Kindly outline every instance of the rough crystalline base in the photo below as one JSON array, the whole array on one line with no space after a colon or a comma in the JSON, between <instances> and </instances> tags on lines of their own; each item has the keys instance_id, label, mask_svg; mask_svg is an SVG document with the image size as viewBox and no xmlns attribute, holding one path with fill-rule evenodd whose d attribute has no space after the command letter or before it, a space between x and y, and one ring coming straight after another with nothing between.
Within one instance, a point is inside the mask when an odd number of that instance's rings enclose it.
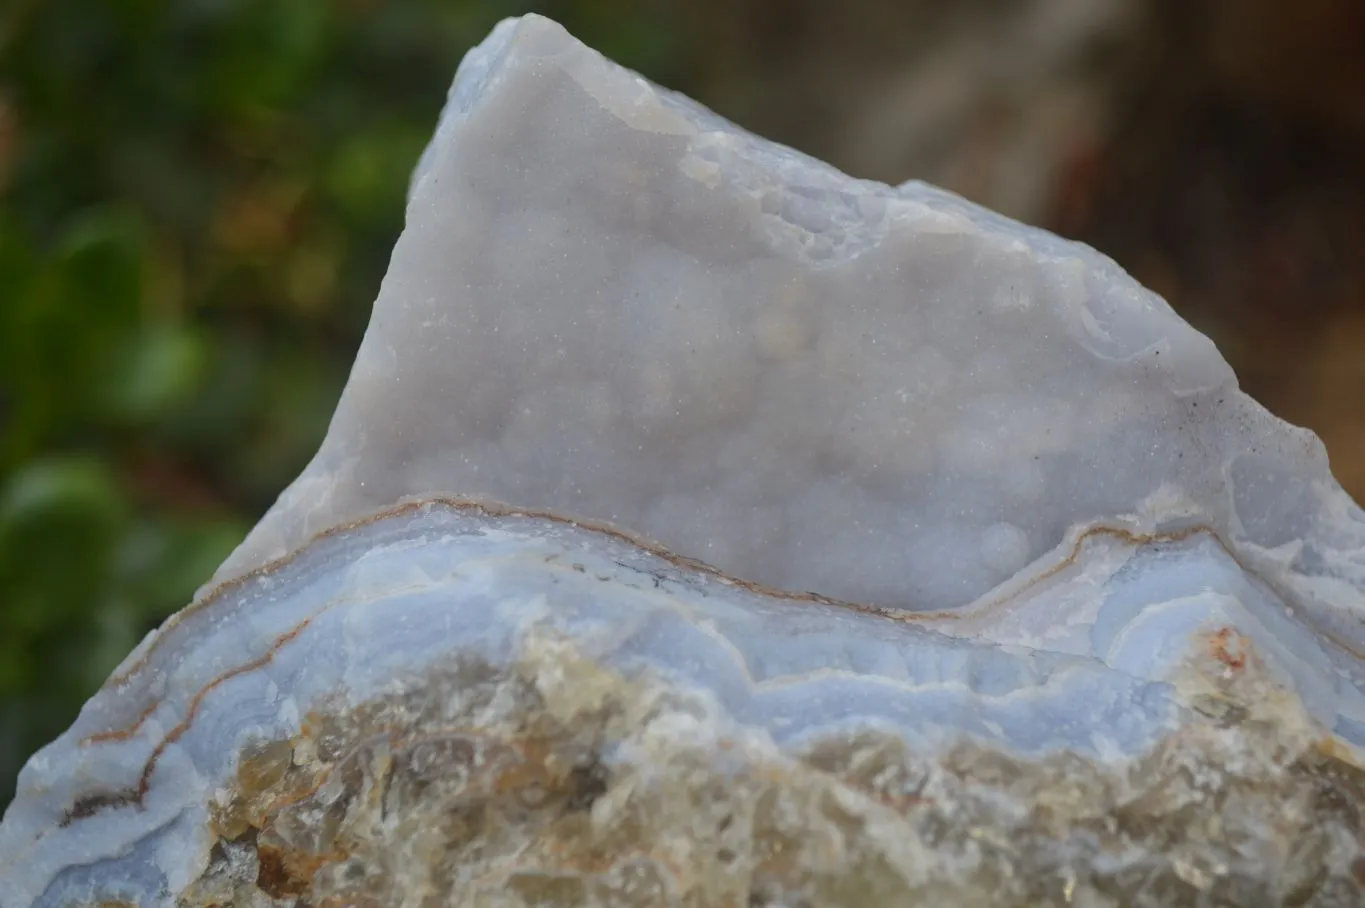
<instances>
[{"instance_id":1,"label":"rough crystalline base","mask_svg":"<svg viewBox=\"0 0 1365 908\"><path fill-rule=\"evenodd\" d=\"M706 702L657 681L608 673L560 640L532 635L511 672L467 663L408 680L390 695L357 706L324 704L309 714L298 737L252 745L240 760L235 781L219 793L211 822L218 837L208 868L180 897L184 905L413 905L526 906L875 906L879 905L1028 906L1360 905L1365 896L1364 773L1311 746L1295 719L1234 698L1257 687L1254 665L1205 664L1226 682L1221 715L1180 730L1128 765L1105 765L1071 754L1030 761L966 743L935 760L916 753L899 736L878 730L817 738L788 754Z\"/></svg>"},{"instance_id":2,"label":"rough crystalline base","mask_svg":"<svg viewBox=\"0 0 1365 908\"><path fill-rule=\"evenodd\" d=\"M875 729L816 738L788 754L706 701L651 678L628 678L602 669L561 640L531 633L510 672L479 664L454 664L396 683L392 694L359 704L319 703L293 738L258 742L243 750L234 779L215 796L211 862L180 896L180 905L495 906L849 906L899 905L1010 906L1359 905L1365 897L1364 773L1313 746L1296 716L1236 698L1261 692L1253 657L1235 669L1214 657L1192 670L1213 672L1223 698L1217 715L1186 727L1130 763L1115 766L1068 754L1030 761L965 742L936 760L917 753L897 735Z\"/></svg>"}]
</instances>

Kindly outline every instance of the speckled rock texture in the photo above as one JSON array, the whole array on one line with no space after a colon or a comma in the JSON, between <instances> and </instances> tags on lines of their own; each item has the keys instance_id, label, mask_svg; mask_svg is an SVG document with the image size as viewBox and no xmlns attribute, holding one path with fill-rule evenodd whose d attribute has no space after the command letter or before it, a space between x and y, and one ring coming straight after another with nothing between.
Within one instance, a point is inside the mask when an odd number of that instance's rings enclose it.
<instances>
[{"instance_id":1,"label":"speckled rock texture","mask_svg":"<svg viewBox=\"0 0 1365 908\"><path fill-rule=\"evenodd\" d=\"M750 134L604 60L544 18L504 21L462 64L434 139L414 174L407 220L348 386L318 456L194 601L131 654L66 734L32 758L0 828L0 908L47 906L1102 906L1365 905L1365 514L1332 480L1320 442L1250 401L1212 345L1103 256L926 186L864 183Z\"/></svg>"}]
</instances>

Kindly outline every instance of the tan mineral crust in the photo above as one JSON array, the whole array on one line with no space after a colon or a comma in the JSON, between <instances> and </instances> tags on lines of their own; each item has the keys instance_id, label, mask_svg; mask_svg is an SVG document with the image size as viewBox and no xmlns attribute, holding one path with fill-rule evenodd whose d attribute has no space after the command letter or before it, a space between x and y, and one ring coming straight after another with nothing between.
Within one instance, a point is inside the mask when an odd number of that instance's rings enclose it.
<instances>
[{"instance_id":1,"label":"tan mineral crust","mask_svg":"<svg viewBox=\"0 0 1365 908\"><path fill-rule=\"evenodd\" d=\"M434 137L414 174L406 221L349 382L318 455L196 598L132 652L67 732L28 761L0 827L0 907L717 908L1365 906L1365 512L1334 482L1322 444L1247 398L1214 346L1104 256L917 182L894 187L853 178L744 130L600 57L547 19L504 21L461 65Z\"/></svg>"},{"instance_id":2,"label":"tan mineral crust","mask_svg":"<svg viewBox=\"0 0 1365 908\"><path fill-rule=\"evenodd\" d=\"M1203 718L1121 767L1065 753L1031 761L967 743L928 759L894 735L872 731L818 739L791 755L732 722L711 704L650 678L628 678L603 670L560 638L532 636L510 673L467 663L411 680L400 693L353 708L322 706L306 718L299 736L249 745L211 813L217 839L208 868L180 896L182 906L322 906L812 906L929 905L1002 906L1359 905L1365 888L1364 771L1334 754L1293 702L1266 682L1255 656L1234 635L1222 635L1187 666L1190 699Z\"/></svg>"}]
</instances>

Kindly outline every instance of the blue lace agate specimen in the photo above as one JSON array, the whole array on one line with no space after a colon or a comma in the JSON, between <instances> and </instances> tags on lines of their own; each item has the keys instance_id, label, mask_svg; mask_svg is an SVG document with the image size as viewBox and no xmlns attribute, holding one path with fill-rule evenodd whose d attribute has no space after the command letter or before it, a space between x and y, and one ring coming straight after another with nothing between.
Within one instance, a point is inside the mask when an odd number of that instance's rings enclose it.
<instances>
[{"instance_id":1,"label":"blue lace agate specimen","mask_svg":"<svg viewBox=\"0 0 1365 908\"><path fill-rule=\"evenodd\" d=\"M434 138L414 173L406 221L352 374L320 452L197 599L133 652L62 738L32 757L0 829L0 908L78 905L751 905L1364 905L1365 889L1365 515L1333 481L1321 443L1246 398L1214 346L1102 255L916 182L894 187L859 180L751 134L607 61L544 18L506 20L461 64Z\"/></svg>"}]
</instances>

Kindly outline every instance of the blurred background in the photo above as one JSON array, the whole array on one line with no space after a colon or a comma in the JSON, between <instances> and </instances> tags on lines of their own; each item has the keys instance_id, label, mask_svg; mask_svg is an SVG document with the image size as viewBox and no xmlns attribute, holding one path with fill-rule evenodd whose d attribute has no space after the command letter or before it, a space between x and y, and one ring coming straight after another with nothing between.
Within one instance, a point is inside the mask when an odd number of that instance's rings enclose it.
<instances>
[{"instance_id":1,"label":"blurred background","mask_svg":"<svg viewBox=\"0 0 1365 908\"><path fill-rule=\"evenodd\" d=\"M829 160L855 175L895 182L918 176L1106 251L1219 343L1249 391L1274 411L1323 435L1339 479L1365 501L1365 3L1352 0L629 0L8 0L0 5L0 807L25 756L61 731L120 658L168 613L183 605L310 456L326 427L401 223L407 176L431 129L459 57L501 17L534 9L558 19L590 45L754 130Z\"/></svg>"}]
</instances>

